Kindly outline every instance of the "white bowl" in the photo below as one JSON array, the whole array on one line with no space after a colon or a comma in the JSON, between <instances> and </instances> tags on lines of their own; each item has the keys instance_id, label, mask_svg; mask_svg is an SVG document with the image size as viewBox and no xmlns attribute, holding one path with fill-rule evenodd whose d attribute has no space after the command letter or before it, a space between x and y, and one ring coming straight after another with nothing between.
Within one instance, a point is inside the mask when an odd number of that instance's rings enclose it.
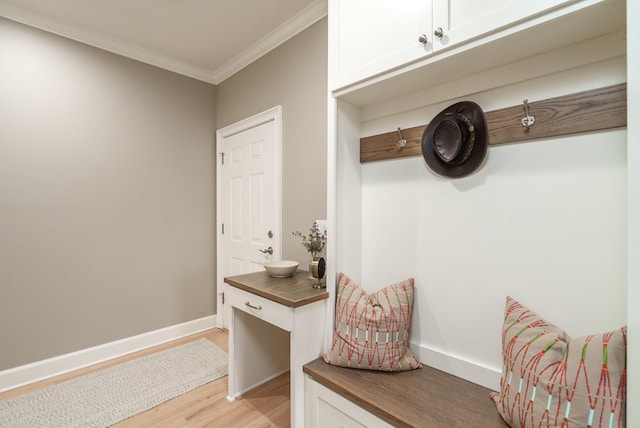
<instances>
[{"instance_id":1,"label":"white bowl","mask_svg":"<svg viewBox=\"0 0 640 428\"><path fill-rule=\"evenodd\" d=\"M300 263L293 261L281 260L283 261L271 261L264 264L265 269L272 277L281 278L289 277L295 273Z\"/></svg>"}]
</instances>

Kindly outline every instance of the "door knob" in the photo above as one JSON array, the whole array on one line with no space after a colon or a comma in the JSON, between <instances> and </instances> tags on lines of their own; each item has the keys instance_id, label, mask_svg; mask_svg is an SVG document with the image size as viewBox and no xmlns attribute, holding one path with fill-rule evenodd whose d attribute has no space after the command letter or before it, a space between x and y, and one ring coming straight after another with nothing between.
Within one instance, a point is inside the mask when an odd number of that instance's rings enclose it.
<instances>
[{"instance_id":1,"label":"door knob","mask_svg":"<svg viewBox=\"0 0 640 428\"><path fill-rule=\"evenodd\" d=\"M264 254L268 254L272 255L273 253L273 249L270 245L267 249L260 249L259 251Z\"/></svg>"},{"instance_id":2,"label":"door knob","mask_svg":"<svg viewBox=\"0 0 640 428\"><path fill-rule=\"evenodd\" d=\"M442 38L444 36L444 32L442 28L440 27L439 27L434 31L434 35L439 38Z\"/></svg>"},{"instance_id":3,"label":"door knob","mask_svg":"<svg viewBox=\"0 0 640 428\"><path fill-rule=\"evenodd\" d=\"M419 36L418 41L420 44L425 45L428 43L428 39L426 35L424 34L423 34Z\"/></svg>"}]
</instances>

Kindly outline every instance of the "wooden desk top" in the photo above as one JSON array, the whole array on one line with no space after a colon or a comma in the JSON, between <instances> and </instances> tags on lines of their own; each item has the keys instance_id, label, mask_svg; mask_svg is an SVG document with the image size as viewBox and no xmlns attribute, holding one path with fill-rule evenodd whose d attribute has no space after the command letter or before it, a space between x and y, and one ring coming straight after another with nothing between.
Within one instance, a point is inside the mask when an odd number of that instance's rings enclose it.
<instances>
[{"instance_id":1,"label":"wooden desk top","mask_svg":"<svg viewBox=\"0 0 640 428\"><path fill-rule=\"evenodd\" d=\"M282 278L273 278L265 271L239 275L224 278L224 282L230 285L289 307L299 307L310 303L328 298L328 292L324 289L317 289L312 286L317 283L316 279L310 277L310 272L299 270L292 277Z\"/></svg>"}]
</instances>

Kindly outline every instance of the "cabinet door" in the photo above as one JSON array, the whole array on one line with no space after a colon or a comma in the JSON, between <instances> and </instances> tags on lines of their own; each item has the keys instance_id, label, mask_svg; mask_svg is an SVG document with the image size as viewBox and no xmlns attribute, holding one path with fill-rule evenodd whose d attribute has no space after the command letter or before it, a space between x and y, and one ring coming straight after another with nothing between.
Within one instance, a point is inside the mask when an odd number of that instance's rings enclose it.
<instances>
[{"instance_id":1,"label":"cabinet door","mask_svg":"<svg viewBox=\"0 0 640 428\"><path fill-rule=\"evenodd\" d=\"M310 428L363 428L367 427L386 428L393 428L391 425L329 389L305 375L305 404L306 408L305 417L305 427Z\"/></svg>"},{"instance_id":2,"label":"cabinet door","mask_svg":"<svg viewBox=\"0 0 640 428\"><path fill-rule=\"evenodd\" d=\"M318 413L317 426L321 428L340 428L344 427L355 428L365 428L367 427L354 419L337 408L322 400L318 400Z\"/></svg>"},{"instance_id":3,"label":"cabinet door","mask_svg":"<svg viewBox=\"0 0 640 428\"><path fill-rule=\"evenodd\" d=\"M433 39L431 22L432 0L331 0L329 4L330 38L331 89L339 88L401 65L424 56L431 52ZM429 38L427 44L420 44L419 37L423 34Z\"/></svg>"},{"instance_id":4,"label":"cabinet door","mask_svg":"<svg viewBox=\"0 0 640 428\"><path fill-rule=\"evenodd\" d=\"M433 51L437 51L487 34L494 31L498 31L525 20L533 18L537 15L548 12L557 7L570 3L575 3L576 0L477 0L433 0L433 28L435 32L431 34L434 41ZM441 28L443 36L439 37L435 34Z\"/></svg>"}]
</instances>

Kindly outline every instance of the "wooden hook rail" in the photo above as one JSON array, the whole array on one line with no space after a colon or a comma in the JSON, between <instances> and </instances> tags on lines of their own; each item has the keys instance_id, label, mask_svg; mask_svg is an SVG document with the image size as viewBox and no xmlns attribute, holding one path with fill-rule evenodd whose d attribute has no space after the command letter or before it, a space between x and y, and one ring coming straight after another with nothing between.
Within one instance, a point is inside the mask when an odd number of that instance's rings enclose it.
<instances>
[{"instance_id":1,"label":"wooden hook rail","mask_svg":"<svg viewBox=\"0 0 640 428\"><path fill-rule=\"evenodd\" d=\"M525 110L521 105L485 112L487 123L489 145L493 146L592 131L623 127L627 125L626 108L626 83L625 83L527 103L527 115L535 118L534 124L523 127L523 118ZM360 163L381 160L422 155L421 146L422 136L427 124L402 130L402 136L406 143L403 148L398 145L398 130L372 136L360 138Z\"/></svg>"}]
</instances>

